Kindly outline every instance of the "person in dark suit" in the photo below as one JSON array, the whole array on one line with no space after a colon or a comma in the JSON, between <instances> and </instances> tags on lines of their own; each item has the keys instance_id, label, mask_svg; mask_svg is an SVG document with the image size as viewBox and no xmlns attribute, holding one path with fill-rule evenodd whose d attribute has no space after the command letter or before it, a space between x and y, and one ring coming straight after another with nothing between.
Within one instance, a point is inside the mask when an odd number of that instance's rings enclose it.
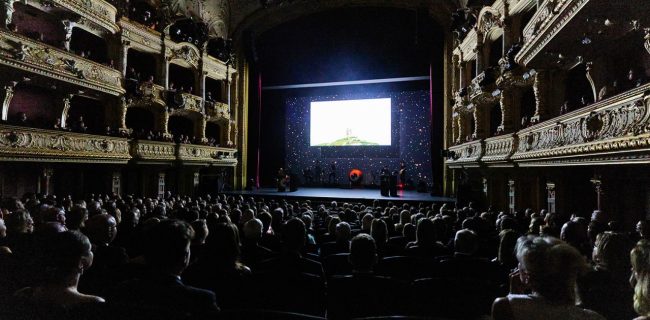
<instances>
[{"instance_id":1,"label":"person in dark suit","mask_svg":"<svg viewBox=\"0 0 650 320\"><path fill-rule=\"evenodd\" d=\"M202 317L215 315L220 311L216 301L215 294L210 291L185 285L181 280L180 276L188 265L190 260L190 244L194 233L190 225L182 221L170 219L162 221L148 230L144 245L144 257L150 271L145 277L120 283L106 294L107 301L115 305L131 307L137 310L155 310L161 314L166 314L166 317L179 316Z\"/></svg>"},{"instance_id":2,"label":"person in dark suit","mask_svg":"<svg viewBox=\"0 0 650 320\"><path fill-rule=\"evenodd\" d=\"M305 245L306 239L306 232L304 222L297 218L292 218L284 225L282 234L283 244L282 254L278 257L267 260L260 263L258 270L273 273L305 273L315 275L321 277L324 281L324 272L321 263L304 257L300 253Z\"/></svg>"}]
</instances>

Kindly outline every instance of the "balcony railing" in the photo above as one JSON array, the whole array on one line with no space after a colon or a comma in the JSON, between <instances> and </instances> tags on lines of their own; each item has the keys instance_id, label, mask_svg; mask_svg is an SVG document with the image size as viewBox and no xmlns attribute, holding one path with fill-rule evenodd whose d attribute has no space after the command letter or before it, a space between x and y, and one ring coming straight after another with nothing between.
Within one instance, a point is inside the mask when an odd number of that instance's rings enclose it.
<instances>
[{"instance_id":1,"label":"balcony railing","mask_svg":"<svg viewBox=\"0 0 650 320\"><path fill-rule=\"evenodd\" d=\"M511 159L520 160L554 157L582 156L593 154L602 154L639 148L647 148L650 143L650 113L648 109L648 104L650 97L646 92L650 89L650 83L616 96L522 130L517 133L519 137L519 144L517 150Z\"/></svg>"},{"instance_id":2,"label":"balcony railing","mask_svg":"<svg viewBox=\"0 0 650 320\"><path fill-rule=\"evenodd\" d=\"M121 95L126 92L122 87L122 78L120 72L112 68L94 62L62 50L39 42L18 34L4 30L0 30L0 64L16 69L63 81L87 88L115 95Z\"/></svg>"},{"instance_id":3,"label":"balcony railing","mask_svg":"<svg viewBox=\"0 0 650 320\"><path fill-rule=\"evenodd\" d=\"M116 23L117 9L109 3L103 0L48 0L51 2L61 7L67 8L72 11L82 16L87 21L91 23L96 24L106 30L113 34L119 31L119 28Z\"/></svg>"},{"instance_id":4,"label":"balcony railing","mask_svg":"<svg viewBox=\"0 0 650 320\"><path fill-rule=\"evenodd\" d=\"M485 152L484 156L480 160L483 162L494 162L505 161L509 160L516 150L518 141L517 136L513 134L509 134L485 139Z\"/></svg>"},{"instance_id":5,"label":"balcony railing","mask_svg":"<svg viewBox=\"0 0 650 320\"><path fill-rule=\"evenodd\" d=\"M516 61L521 65L527 66L544 48L555 36L559 32L564 28L580 9L584 7L590 0L547 0L542 3L525 28L523 33L524 41L523 47L516 57Z\"/></svg>"},{"instance_id":6,"label":"balcony railing","mask_svg":"<svg viewBox=\"0 0 650 320\"><path fill-rule=\"evenodd\" d=\"M124 138L75 133L5 125L0 125L0 158L7 160L44 161L51 162L60 162L117 163L126 163L130 158L128 141Z\"/></svg>"},{"instance_id":7,"label":"balcony railing","mask_svg":"<svg viewBox=\"0 0 650 320\"><path fill-rule=\"evenodd\" d=\"M203 100L201 97L186 93L180 93L180 104L174 110L180 110L191 111L200 113L204 112Z\"/></svg>"},{"instance_id":8,"label":"balcony railing","mask_svg":"<svg viewBox=\"0 0 650 320\"><path fill-rule=\"evenodd\" d=\"M504 162L522 165L536 165L548 162L566 163L586 161L608 163L612 160L636 161L649 158L645 154L650 148L650 83L618 95L524 129L513 134L503 135L482 140L473 141L450 147L453 157L447 159L447 164L451 167L486 165L497 165Z\"/></svg>"},{"instance_id":9,"label":"balcony railing","mask_svg":"<svg viewBox=\"0 0 650 320\"><path fill-rule=\"evenodd\" d=\"M496 80L499 75L495 68L491 68L484 71L472 80L471 84L468 88L468 92L470 101L476 105L491 105L497 103L499 100L499 96L493 95L493 91L497 89L496 84Z\"/></svg>"},{"instance_id":10,"label":"balcony railing","mask_svg":"<svg viewBox=\"0 0 650 320\"><path fill-rule=\"evenodd\" d=\"M144 140L133 140L131 143L130 152L132 157L137 160L158 161L171 161L176 160L176 144L169 142L163 142Z\"/></svg>"},{"instance_id":11,"label":"balcony railing","mask_svg":"<svg viewBox=\"0 0 650 320\"><path fill-rule=\"evenodd\" d=\"M199 145L183 144L177 144L177 154L178 160L195 162L194 161L202 162L217 163L228 165L237 165L237 160L235 156L236 149L213 147Z\"/></svg>"},{"instance_id":12,"label":"balcony railing","mask_svg":"<svg viewBox=\"0 0 650 320\"><path fill-rule=\"evenodd\" d=\"M226 119L226 120L230 119L230 109L228 104L220 102L205 102L206 113L209 118L220 119Z\"/></svg>"},{"instance_id":13,"label":"balcony railing","mask_svg":"<svg viewBox=\"0 0 650 320\"><path fill-rule=\"evenodd\" d=\"M449 149L453 154L452 158L447 160L447 164L453 167L458 167L468 165L478 165L478 162L484 154L485 150L483 140L475 140L462 144L451 147Z\"/></svg>"}]
</instances>

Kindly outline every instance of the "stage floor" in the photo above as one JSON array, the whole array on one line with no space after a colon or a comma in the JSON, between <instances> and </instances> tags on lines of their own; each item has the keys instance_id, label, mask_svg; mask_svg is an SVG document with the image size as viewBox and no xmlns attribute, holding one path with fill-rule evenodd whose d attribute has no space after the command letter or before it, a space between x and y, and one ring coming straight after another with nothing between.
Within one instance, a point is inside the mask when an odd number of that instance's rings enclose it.
<instances>
[{"instance_id":1,"label":"stage floor","mask_svg":"<svg viewBox=\"0 0 650 320\"><path fill-rule=\"evenodd\" d=\"M252 191L241 191L225 192L225 194L238 195L261 196L268 197L299 198L320 198L324 200L347 200L351 201L358 200L368 200L377 199L381 200L402 201L429 202L454 202L455 198L433 196L428 193L419 193L415 191L410 191L398 190L398 197L381 196L379 189L365 189L361 188L357 189L331 188L312 188L304 187L294 192L279 192L274 188L262 188Z\"/></svg>"}]
</instances>

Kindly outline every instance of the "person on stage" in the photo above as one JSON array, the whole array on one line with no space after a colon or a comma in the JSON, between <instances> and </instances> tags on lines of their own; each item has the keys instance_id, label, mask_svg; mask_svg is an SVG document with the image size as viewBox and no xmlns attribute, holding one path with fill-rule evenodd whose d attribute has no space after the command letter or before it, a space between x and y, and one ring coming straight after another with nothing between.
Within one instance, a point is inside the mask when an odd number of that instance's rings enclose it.
<instances>
[{"instance_id":1,"label":"person on stage","mask_svg":"<svg viewBox=\"0 0 650 320\"><path fill-rule=\"evenodd\" d=\"M404 161L400 161L399 177L400 183L403 189L405 189L407 184L406 181L406 169L407 171L406 165Z\"/></svg>"},{"instance_id":2,"label":"person on stage","mask_svg":"<svg viewBox=\"0 0 650 320\"><path fill-rule=\"evenodd\" d=\"M320 160L318 160L315 165L314 168L315 179L317 184L322 184L323 180L323 171Z\"/></svg>"},{"instance_id":3,"label":"person on stage","mask_svg":"<svg viewBox=\"0 0 650 320\"><path fill-rule=\"evenodd\" d=\"M278 170L277 177L277 184L278 192L284 192L286 191L287 181L287 176L283 168L281 168Z\"/></svg>"},{"instance_id":4,"label":"person on stage","mask_svg":"<svg viewBox=\"0 0 650 320\"><path fill-rule=\"evenodd\" d=\"M328 176L328 183L331 184L336 183L337 179L336 168L336 161L332 161L330 164L330 172Z\"/></svg>"}]
</instances>

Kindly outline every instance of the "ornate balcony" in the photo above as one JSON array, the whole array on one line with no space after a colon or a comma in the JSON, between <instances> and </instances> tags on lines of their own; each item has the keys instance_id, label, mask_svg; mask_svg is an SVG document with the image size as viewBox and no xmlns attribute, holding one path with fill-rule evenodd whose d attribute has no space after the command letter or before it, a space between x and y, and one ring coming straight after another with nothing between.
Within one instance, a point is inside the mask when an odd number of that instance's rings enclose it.
<instances>
[{"instance_id":1,"label":"ornate balcony","mask_svg":"<svg viewBox=\"0 0 650 320\"><path fill-rule=\"evenodd\" d=\"M48 45L39 42L18 34L4 30L0 30L0 67L4 66L12 69L16 69L46 77L117 96L122 95L126 92L122 87L122 78L120 72L116 70Z\"/></svg>"},{"instance_id":2,"label":"ornate balcony","mask_svg":"<svg viewBox=\"0 0 650 320\"><path fill-rule=\"evenodd\" d=\"M499 100L499 96L494 96L493 93L497 88L496 85L496 80L498 76L496 69L489 69L484 71L474 78L468 88L469 94L469 100L474 104L478 106L491 105L496 104Z\"/></svg>"},{"instance_id":3,"label":"ornate balcony","mask_svg":"<svg viewBox=\"0 0 650 320\"><path fill-rule=\"evenodd\" d=\"M479 161L484 154L485 150L485 144L484 140L475 140L459 145L448 148L450 152L453 152L454 156L446 162L448 166L452 168L456 168L468 166L479 166Z\"/></svg>"},{"instance_id":4,"label":"ornate balcony","mask_svg":"<svg viewBox=\"0 0 650 320\"><path fill-rule=\"evenodd\" d=\"M230 120L230 109L228 104L219 102L206 102L205 107L207 116L212 119L219 119Z\"/></svg>"},{"instance_id":5,"label":"ornate balcony","mask_svg":"<svg viewBox=\"0 0 650 320\"><path fill-rule=\"evenodd\" d=\"M108 31L113 34L117 33L120 30L116 23L117 9L109 3L103 0L50 0L48 1L60 7L66 8L82 17L80 23L85 24L97 25L103 29ZM45 3L45 1L29 0L27 2L34 2Z\"/></svg>"},{"instance_id":6,"label":"ornate balcony","mask_svg":"<svg viewBox=\"0 0 650 320\"><path fill-rule=\"evenodd\" d=\"M130 158L128 141L124 138L92 135L50 130L4 125L0 125L0 159L6 160L17 161L62 162L105 163L126 163Z\"/></svg>"},{"instance_id":7,"label":"ornate balcony","mask_svg":"<svg viewBox=\"0 0 650 320\"><path fill-rule=\"evenodd\" d=\"M181 100L179 106L175 108L174 113L181 111L189 111L194 112L203 113L204 111L203 99L201 97L186 93L180 93Z\"/></svg>"},{"instance_id":8,"label":"ornate balcony","mask_svg":"<svg viewBox=\"0 0 650 320\"><path fill-rule=\"evenodd\" d=\"M130 153L134 160L156 161L172 161L176 160L176 144L169 142L163 142L144 140L131 140Z\"/></svg>"},{"instance_id":9,"label":"ornate balcony","mask_svg":"<svg viewBox=\"0 0 650 320\"><path fill-rule=\"evenodd\" d=\"M122 30L121 34L123 43L128 46L139 50L156 54L160 53L162 49L162 41L160 33L136 22L131 21L124 17L118 22Z\"/></svg>"},{"instance_id":10,"label":"ornate balcony","mask_svg":"<svg viewBox=\"0 0 650 320\"><path fill-rule=\"evenodd\" d=\"M503 162L508 161L517 149L518 140L516 135L512 134L504 135L485 139L485 152L484 156L479 160L482 162Z\"/></svg>"},{"instance_id":11,"label":"ornate balcony","mask_svg":"<svg viewBox=\"0 0 650 320\"><path fill-rule=\"evenodd\" d=\"M166 106L165 97L165 88L159 85L155 84L150 84L145 82L140 84L138 88L138 95L132 96L128 104L139 105L147 105L156 104L162 106Z\"/></svg>"},{"instance_id":12,"label":"ornate balcony","mask_svg":"<svg viewBox=\"0 0 650 320\"><path fill-rule=\"evenodd\" d=\"M215 164L231 166L236 166L237 162L235 155L237 149L222 148L188 144L177 144L177 156L178 160L188 162L201 162L207 164Z\"/></svg>"},{"instance_id":13,"label":"ornate balcony","mask_svg":"<svg viewBox=\"0 0 650 320\"><path fill-rule=\"evenodd\" d=\"M624 93L550 120L541 123L525 129L518 132L519 142L517 150L511 158L517 162L528 162L551 161L555 162L582 161L587 157L591 161L598 161L605 162L624 159L628 161L636 161L650 157L647 152L650 148L650 111L648 110L650 101L650 83Z\"/></svg>"}]
</instances>

